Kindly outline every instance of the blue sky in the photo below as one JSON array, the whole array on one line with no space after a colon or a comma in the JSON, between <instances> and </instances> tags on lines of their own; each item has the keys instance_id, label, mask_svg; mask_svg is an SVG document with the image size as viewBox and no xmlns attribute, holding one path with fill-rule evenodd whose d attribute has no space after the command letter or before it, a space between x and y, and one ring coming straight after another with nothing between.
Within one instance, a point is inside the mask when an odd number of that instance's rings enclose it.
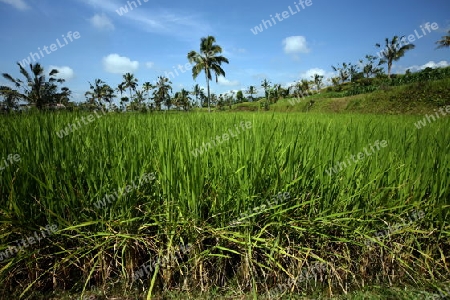
<instances>
[{"instance_id":1,"label":"blue sky","mask_svg":"<svg viewBox=\"0 0 450 300\"><path fill-rule=\"evenodd\" d=\"M328 77L332 75L331 65L347 62L356 63L367 54L375 55L379 50L373 45L383 42L386 37L415 34L415 29L421 37L414 42L417 47L394 65L394 72L403 72L408 68L415 70L428 66L444 66L450 63L450 49L435 50L435 44L450 28L450 0L430 0L426 1L358 0L327 1L323 0L287 0L266 2L260 1L221 1L103 0L0 0L0 72L20 77L16 63L30 57L30 52L39 54L39 47L44 55L33 57L47 69L54 67L60 69L68 87L74 92L73 100L84 101L84 94L89 88L88 82L100 78L115 88L122 80L122 73L133 72L141 84L146 81L154 82L159 75L167 75L173 83L174 92L182 88L191 89L195 83L206 86L203 73L194 81L190 70L174 72L173 68L188 63L186 56L190 50L199 50L200 37L214 35L231 64L224 66L227 78L221 78L219 83L212 82L211 87L214 93L224 93L230 90L246 89L250 85L260 86L262 79L267 78L272 82L286 85L317 73ZM427 22L437 24L439 28L424 35L421 29ZM252 33L264 20L267 27L257 34ZM78 39L68 39L69 34L79 33ZM8 83L0 77L0 86ZM119 11L127 6L128 12ZM272 21L271 28L267 21Z\"/></svg>"}]
</instances>

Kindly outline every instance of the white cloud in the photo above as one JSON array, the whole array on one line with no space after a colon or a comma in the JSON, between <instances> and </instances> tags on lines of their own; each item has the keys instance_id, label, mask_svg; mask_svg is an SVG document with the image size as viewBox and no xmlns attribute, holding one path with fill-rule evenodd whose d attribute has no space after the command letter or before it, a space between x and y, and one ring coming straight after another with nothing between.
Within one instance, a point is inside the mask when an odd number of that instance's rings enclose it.
<instances>
[{"instance_id":1,"label":"white cloud","mask_svg":"<svg viewBox=\"0 0 450 300\"><path fill-rule=\"evenodd\" d=\"M0 0L0 2L1 2L12 5L13 6L17 9L21 10L25 10L30 8L26 3L24 0Z\"/></svg>"},{"instance_id":2,"label":"white cloud","mask_svg":"<svg viewBox=\"0 0 450 300\"><path fill-rule=\"evenodd\" d=\"M218 77L218 83L219 85L228 86L239 86L240 84L240 82L236 80L235 81L231 81L222 76Z\"/></svg>"},{"instance_id":3,"label":"white cloud","mask_svg":"<svg viewBox=\"0 0 450 300\"><path fill-rule=\"evenodd\" d=\"M450 65L449 62L445 61L441 61L437 63L436 63L433 61L429 61L429 62L421 66L420 66L415 65L408 68L413 71L416 70L422 70L428 67L431 68L439 68L446 67Z\"/></svg>"},{"instance_id":4,"label":"white cloud","mask_svg":"<svg viewBox=\"0 0 450 300\"><path fill-rule=\"evenodd\" d=\"M137 61L132 61L127 57L123 57L117 54L111 54L106 57L103 58L103 64L105 71L115 74L124 74L128 72L132 73L136 71L139 67L139 62Z\"/></svg>"},{"instance_id":5,"label":"white cloud","mask_svg":"<svg viewBox=\"0 0 450 300\"><path fill-rule=\"evenodd\" d=\"M172 7L170 10L156 7L152 5L148 1L140 0L141 5L133 9L133 11L122 15L121 19L128 19L138 29L144 31L151 32L163 35L170 35L189 40L192 39L197 41L199 36L206 36L212 31L212 27L206 21L201 19L198 13L194 11L178 11ZM117 11L122 7L129 7L125 1L109 0L77 0L98 9L104 11L110 15L120 16ZM138 0L133 2L138 4Z\"/></svg>"},{"instance_id":6,"label":"white cloud","mask_svg":"<svg viewBox=\"0 0 450 300\"><path fill-rule=\"evenodd\" d=\"M153 63L155 62L147 62L146 61L145 66L149 69L153 68L155 64Z\"/></svg>"},{"instance_id":7,"label":"white cloud","mask_svg":"<svg viewBox=\"0 0 450 300\"><path fill-rule=\"evenodd\" d=\"M304 53L308 53L311 51L310 50L307 46L306 38L303 36L291 36L283 40L284 50L284 52L288 54Z\"/></svg>"},{"instance_id":8,"label":"white cloud","mask_svg":"<svg viewBox=\"0 0 450 300\"><path fill-rule=\"evenodd\" d=\"M96 14L91 18L89 20L92 26L93 26L98 29L103 30L112 30L115 28L113 24L109 18L103 13L100 15L101 14Z\"/></svg>"},{"instance_id":9,"label":"white cloud","mask_svg":"<svg viewBox=\"0 0 450 300\"><path fill-rule=\"evenodd\" d=\"M310 80L313 78L310 78L316 74L324 76L323 82L324 80L324 83L327 79L335 76L335 73L331 72L328 72L320 68L312 68L300 74L300 79L305 79Z\"/></svg>"},{"instance_id":10,"label":"white cloud","mask_svg":"<svg viewBox=\"0 0 450 300\"><path fill-rule=\"evenodd\" d=\"M301 79L305 79L309 81L313 80L312 76L316 74L323 76L323 78L322 82L323 86L328 86L328 80L336 75L334 72L327 72L326 70L319 68L312 68L304 72L300 73L299 78L297 81L291 81L284 84L283 87L286 88L293 86L295 86Z\"/></svg>"},{"instance_id":11,"label":"white cloud","mask_svg":"<svg viewBox=\"0 0 450 300\"><path fill-rule=\"evenodd\" d=\"M50 65L49 68L49 70L56 69L60 72L54 77L63 79L68 80L72 79L74 76L74 70L67 66L60 66L62 67Z\"/></svg>"},{"instance_id":12,"label":"white cloud","mask_svg":"<svg viewBox=\"0 0 450 300\"><path fill-rule=\"evenodd\" d=\"M307 71L300 74L300 78L309 79L311 79L311 76L314 76L314 74L325 75L326 73L326 71L322 69L318 68L314 68L307 70Z\"/></svg>"}]
</instances>

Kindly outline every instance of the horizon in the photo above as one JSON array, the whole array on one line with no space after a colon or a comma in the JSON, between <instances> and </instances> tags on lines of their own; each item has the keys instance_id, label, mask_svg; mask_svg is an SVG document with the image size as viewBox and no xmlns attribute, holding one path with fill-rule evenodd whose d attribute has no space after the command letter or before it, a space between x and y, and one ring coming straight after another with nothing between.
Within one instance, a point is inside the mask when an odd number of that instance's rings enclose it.
<instances>
[{"instance_id":1,"label":"horizon","mask_svg":"<svg viewBox=\"0 0 450 300\"><path fill-rule=\"evenodd\" d=\"M129 72L139 79L139 88L145 82L155 82L158 76L166 76L172 81L173 93L183 88L189 90L197 83L205 89L206 83L201 75L195 81L188 66L187 53L192 50L199 51L200 38L213 35L231 64L223 65L227 77L220 77L218 83L211 82L211 92L218 94L247 89L251 84L259 90L258 96L262 95L261 81L266 78L273 84L280 84L285 87L302 79L309 79L316 73L329 79L334 73L331 67L343 63L356 63L367 55L377 56L383 50L375 47L377 43L384 45L385 38L405 36L405 42L413 43L416 47L393 65L393 73L402 74L408 69L416 71L429 67L433 68L449 66L448 51L436 49L436 43L450 28L450 20L445 14L450 8L448 1L436 0L433 5L415 0L408 4L408 14L404 14L404 5L383 0L361 3L354 0L347 0L336 3L325 3L313 0L287 1L262 5L252 0L245 6L237 2L211 4L205 1L186 3L179 1L169 4L146 0L123 1L73 0L62 3L54 3L49 0L0 0L0 6L3 16L0 22L2 44L9 46L3 48L0 60L0 72L21 78L17 63L40 63L48 73L53 67L60 71L59 77L66 80L65 85L73 91L71 102L85 102L84 93L89 90L89 83L99 78L114 88L122 81L122 75ZM0 85L12 86L1 77Z\"/></svg>"}]
</instances>

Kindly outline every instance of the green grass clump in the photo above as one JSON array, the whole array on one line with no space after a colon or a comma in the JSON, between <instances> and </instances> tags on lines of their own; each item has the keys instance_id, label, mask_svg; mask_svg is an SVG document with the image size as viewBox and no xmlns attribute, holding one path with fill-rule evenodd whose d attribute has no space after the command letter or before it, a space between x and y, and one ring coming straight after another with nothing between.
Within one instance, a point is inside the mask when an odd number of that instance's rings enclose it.
<instances>
[{"instance_id":1,"label":"green grass clump","mask_svg":"<svg viewBox=\"0 0 450 300\"><path fill-rule=\"evenodd\" d=\"M0 253L16 240L29 236L49 224L58 224L58 231L0 263L1 294L31 299L33 291L69 290L76 292L98 288L105 290L119 281L123 290L144 289L149 296L168 290L193 291L238 287L243 293L262 294L282 284L297 292L311 292L319 286L331 295L358 289L368 284L425 285L432 281L448 281L449 238L450 118L443 118L419 130L413 124L420 118L408 116L368 116L352 115L251 113L197 114L105 115L62 138L57 137L56 132L87 114L35 114L0 118L1 158L20 153L21 161L2 171L0 181ZM388 146L330 176L326 172L332 166L357 154L377 140L388 142ZM235 130L243 122L250 122L252 127L196 156L191 152L217 136ZM154 262L157 257L165 262L141 279L133 281L132 275L140 266ZM327 267L301 281L296 280L302 270L311 270L316 262ZM106 206L98 208L94 204L117 191L119 195ZM269 205L267 201L279 193L289 193L289 199ZM410 222L409 216L415 211L424 211L424 217ZM387 236L375 240L375 233L395 227ZM180 253L179 247L188 244L192 246L190 253ZM145 174L154 174L153 180L141 180ZM243 212L246 217L237 224L232 224Z\"/></svg>"}]
</instances>

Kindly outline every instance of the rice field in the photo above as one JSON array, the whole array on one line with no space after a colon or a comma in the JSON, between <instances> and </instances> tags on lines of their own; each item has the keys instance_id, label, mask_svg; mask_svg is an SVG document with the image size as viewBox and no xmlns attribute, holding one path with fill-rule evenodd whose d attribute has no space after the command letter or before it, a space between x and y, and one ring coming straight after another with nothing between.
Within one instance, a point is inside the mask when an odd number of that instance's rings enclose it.
<instances>
[{"instance_id":1,"label":"rice field","mask_svg":"<svg viewBox=\"0 0 450 300\"><path fill-rule=\"evenodd\" d=\"M97 114L89 123L79 121L88 114L50 113L0 117L0 236L0 299L12 294L21 299L35 299L37 293L65 290L98 295L120 286L120 290L141 293L147 300L165 291L206 292L213 289L225 293L232 290L272 300L287 292L306 295L319 291L328 296L346 293L369 285L394 286L432 286L435 282L449 282L450 234L449 219L450 183L450 118L443 118L420 129L413 126L421 117L406 116L246 113ZM70 124L82 124L65 135L57 134Z\"/></svg>"}]
</instances>

